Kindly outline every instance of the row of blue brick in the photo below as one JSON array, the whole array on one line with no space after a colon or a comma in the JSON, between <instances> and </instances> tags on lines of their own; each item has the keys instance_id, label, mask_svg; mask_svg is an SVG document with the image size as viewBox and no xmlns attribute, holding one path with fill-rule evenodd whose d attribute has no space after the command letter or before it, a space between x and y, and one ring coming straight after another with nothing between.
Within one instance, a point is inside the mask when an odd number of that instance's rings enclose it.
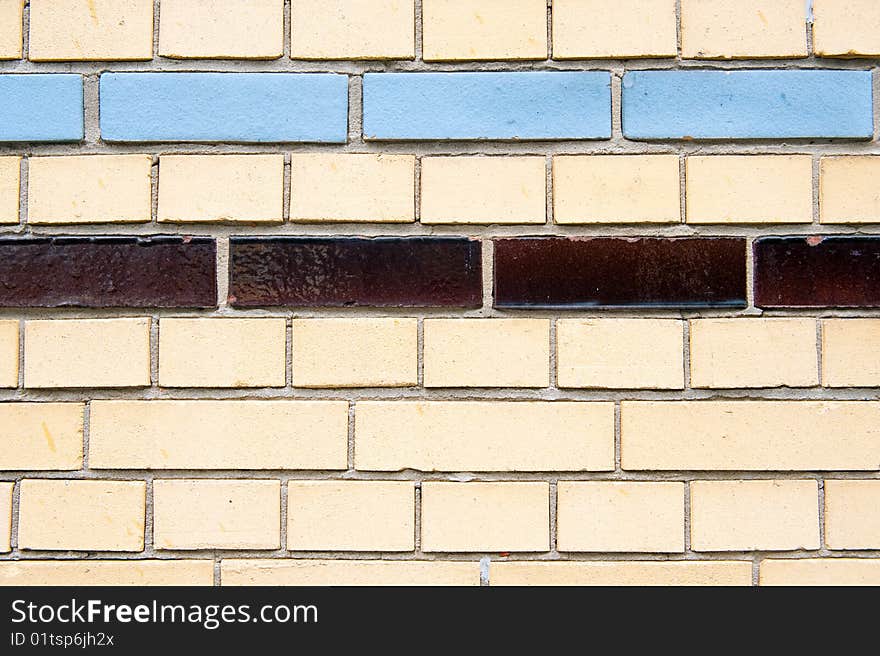
<instances>
[{"instance_id":1,"label":"row of blue brick","mask_svg":"<svg viewBox=\"0 0 880 656\"><path fill-rule=\"evenodd\" d=\"M873 138L872 72L857 70L817 70L651 71L626 72L622 82L622 119L624 136L631 139L700 139ZM105 73L100 78L100 129L104 141L135 142L346 142L348 132L349 76L339 74L215 73ZM367 140L530 140L607 139L612 136L611 75L603 71L559 72L391 73L365 74L363 85L363 133ZM79 141L84 136L82 78L75 74L0 74L0 142Z\"/></svg>"}]
</instances>

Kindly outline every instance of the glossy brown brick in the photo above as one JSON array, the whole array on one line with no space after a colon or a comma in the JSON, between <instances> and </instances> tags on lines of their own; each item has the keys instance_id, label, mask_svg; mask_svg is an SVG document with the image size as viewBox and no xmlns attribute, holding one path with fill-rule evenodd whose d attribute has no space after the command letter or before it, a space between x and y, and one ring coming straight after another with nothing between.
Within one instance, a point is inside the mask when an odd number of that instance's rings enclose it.
<instances>
[{"instance_id":1,"label":"glossy brown brick","mask_svg":"<svg viewBox=\"0 0 880 656\"><path fill-rule=\"evenodd\" d=\"M216 306L216 244L212 238L160 237L147 238L121 237L77 238L69 237L14 239L0 239L0 307L130 307L199 308Z\"/></svg>"},{"instance_id":2,"label":"glossy brown brick","mask_svg":"<svg viewBox=\"0 0 880 656\"><path fill-rule=\"evenodd\" d=\"M286 306L312 307L372 306L377 307L479 307L482 302L480 241L463 238L233 238L230 244L230 303L238 307Z\"/></svg>"},{"instance_id":3,"label":"glossy brown brick","mask_svg":"<svg viewBox=\"0 0 880 656\"><path fill-rule=\"evenodd\" d=\"M746 305L746 244L744 239L722 238L517 238L495 240L495 306L501 308L657 307L741 307Z\"/></svg>"},{"instance_id":4,"label":"glossy brown brick","mask_svg":"<svg viewBox=\"0 0 880 656\"><path fill-rule=\"evenodd\" d=\"M755 281L755 304L764 308L832 307L850 308L869 307L880 307L880 237L839 237L777 238L759 238L754 245Z\"/></svg>"}]
</instances>

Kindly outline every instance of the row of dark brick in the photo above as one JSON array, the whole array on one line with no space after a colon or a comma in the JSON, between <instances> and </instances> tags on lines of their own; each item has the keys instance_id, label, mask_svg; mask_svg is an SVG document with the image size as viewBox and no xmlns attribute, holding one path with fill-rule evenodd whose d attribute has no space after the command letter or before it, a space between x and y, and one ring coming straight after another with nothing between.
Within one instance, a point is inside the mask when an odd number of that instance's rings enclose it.
<instances>
[{"instance_id":1,"label":"row of dark brick","mask_svg":"<svg viewBox=\"0 0 880 656\"><path fill-rule=\"evenodd\" d=\"M230 239L229 268L229 303L236 307L480 307L482 303L482 241L460 237L357 238L353 237L243 237ZM494 305L499 308L666 307L672 308L743 307L747 304L747 242L744 238L527 238L494 239ZM0 307L115 307L208 308L217 306L216 241L207 237L154 236L150 237L73 237L0 239ZM767 308L828 307L880 307L880 237L765 237L754 241L754 304Z\"/></svg>"}]
</instances>

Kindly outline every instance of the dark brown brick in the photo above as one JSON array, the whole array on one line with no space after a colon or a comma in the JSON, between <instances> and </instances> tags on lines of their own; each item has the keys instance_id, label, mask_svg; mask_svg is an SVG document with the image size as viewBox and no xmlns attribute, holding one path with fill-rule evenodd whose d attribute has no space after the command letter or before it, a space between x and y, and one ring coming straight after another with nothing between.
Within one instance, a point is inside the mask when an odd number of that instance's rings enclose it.
<instances>
[{"instance_id":1,"label":"dark brown brick","mask_svg":"<svg viewBox=\"0 0 880 656\"><path fill-rule=\"evenodd\" d=\"M233 238L230 244L230 303L238 307L286 306L313 307L373 306L378 307L479 307L482 302L481 279L481 247L479 241L462 238Z\"/></svg>"},{"instance_id":2,"label":"dark brown brick","mask_svg":"<svg viewBox=\"0 0 880 656\"><path fill-rule=\"evenodd\" d=\"M880 307L880 237L811 237L781 238L759 238L754 245L755 281L755 304L765 308L832 307L851 308Z\"/></svg>"},{"instance_id":3,"label":"dark brown brick","mask_svg":"<svg viewBox=\"0 0 880 656\"><path fill-rule=\"evenodd\" d=\"M495 306L501 308L660 307L741 307L746 305L746 244L744 239L724 238L516 238L496 240L495 245Z\"/></svg>"},{"instance_id":4,"label":"dark brown brick","mask_svg":"<svg viewBox=\"0 0 880 656\"><path fill-rule=\"evenodd\" d=\"M213 239L158 236L149 238L119 237L79 238L75 237L0 239L0 307L118 307L199 308L216 306L216 247Z\"/></svg>"}]
</instances>

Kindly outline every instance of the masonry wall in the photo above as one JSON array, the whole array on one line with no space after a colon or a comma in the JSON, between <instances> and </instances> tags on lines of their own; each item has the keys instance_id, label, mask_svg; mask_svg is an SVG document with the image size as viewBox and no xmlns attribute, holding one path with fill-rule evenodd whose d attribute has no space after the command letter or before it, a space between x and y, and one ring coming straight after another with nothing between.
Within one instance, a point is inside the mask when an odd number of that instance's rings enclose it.
<instances>
[{"instance_id":1,"label":"masonry wall","mask_svg":"<svg viewBox=\"0 0 880 656\"><path fill-rule=\"evenodd\" d=\"M880 584L880 151L876 145L880 4L865 0L151 0L0 0L0 470L0 584L41 584Z\"/></svg>"}]
</instances>

